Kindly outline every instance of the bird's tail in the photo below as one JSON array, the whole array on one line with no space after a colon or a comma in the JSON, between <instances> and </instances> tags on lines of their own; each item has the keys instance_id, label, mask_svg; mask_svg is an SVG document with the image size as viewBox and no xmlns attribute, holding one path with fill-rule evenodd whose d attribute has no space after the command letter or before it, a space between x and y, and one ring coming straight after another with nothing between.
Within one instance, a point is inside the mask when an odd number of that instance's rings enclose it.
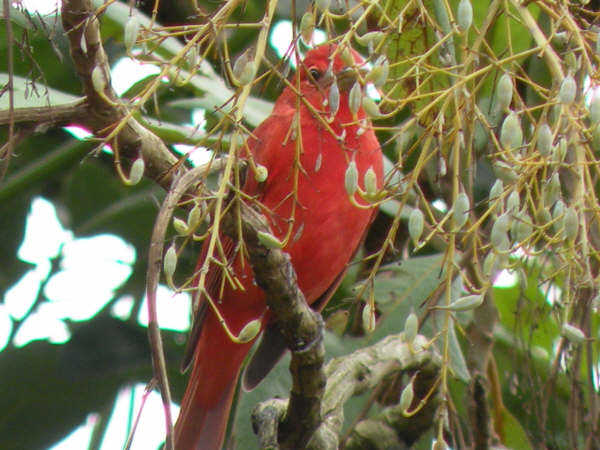
<instances>
[{"instance_id":1,"label":"bird's tail","mask_svg":"<svg viewBox=\"0 0 600 450\"><path fill-rule=\"evenodd\" d=\"M175 426L175 450L220 450L223 444L229 415L241 365L252 344L236 344L229 339L213 314L209 314L204 325L197 345L193 367L182 402L178 419Z\"/></svg>"}]
</instances>

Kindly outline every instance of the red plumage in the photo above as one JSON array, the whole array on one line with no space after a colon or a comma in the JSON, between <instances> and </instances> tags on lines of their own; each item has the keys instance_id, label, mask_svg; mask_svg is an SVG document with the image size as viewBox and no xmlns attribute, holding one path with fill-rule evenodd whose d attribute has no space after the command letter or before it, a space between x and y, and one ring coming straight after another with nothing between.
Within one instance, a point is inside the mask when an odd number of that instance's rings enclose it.
<instances>
[{"instance_id":1,"label":"red plumage","mask_svg":"<svg viewBox=\"0 0 600 450\"><path fill-rule=\"evenodd\" d=\"M382 158L379 144L369 124L359 132L360 123L353 117L348 106L348 89L340 89L340 107L330 126L337 136L345 136L342 140L336 138L288 86L276 101L273 112L254 132L247 145L256 163L265 166L268 171L267 181L258 183L250 170L243 191L261 203L275 235L283 240L292 224L290 239L284 249L290 255L300 288L309 304L317 302L322 307L336 286L359 245L375 212L375 208L358 208L350 202L344 183L346 170L351 160L356 162L360 187L368 168L374 169L379 188L382 183ZM175 429L176 450L221 449L233 396L242 364L253 343L235 344L227 337L215 315L201 297L191 345L195 345L193 367ZM235 247L229 238L222 236L221 242L244 289L233 289L229 283L222 281L221 268L211 264L206 280L206 287L232 332L236 335L251 320L263 318L263 326L268 326L269 319L264 292L254 284L250 264L233 251ZM309 51L298 71L301 94L319 113L324 121L329 118L327 72L335 45L325 45ZM265 351L257 351L250 380L245 383L252 388L277 360L283 344L276 342L262 346ZM337 55L332 64L333 74L341 73L346 67ZM292 131L299 104L300 130ZM198 268L204 264L207 248L206 244L199 259ZM358 113L358 121L366 117L361 108ZM355 61L360 65L362 59L354 52ZM271 339L276 332L265 334Z\"/></svg>"}]
</instances>

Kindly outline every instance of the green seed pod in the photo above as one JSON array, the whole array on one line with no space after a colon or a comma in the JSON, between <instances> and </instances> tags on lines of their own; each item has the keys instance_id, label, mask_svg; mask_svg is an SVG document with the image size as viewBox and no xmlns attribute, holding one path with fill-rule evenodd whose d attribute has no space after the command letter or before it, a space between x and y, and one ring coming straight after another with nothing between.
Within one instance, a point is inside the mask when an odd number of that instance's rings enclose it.
<instances>
[{"instance_id":1,"label":"green seed pod","mask_svg":"<svg viewBox=\"0 0 600 450\"><path fill-rule=\"evenodd\" d=\"M523 134L520 121L516 113L512 112L504 119L501 129L500 136L500 142L505 149L516 149L522 146Z\"/></svg>"},{"instance_id":2,"label":"green seed pod","mask_svg":"<svg viewBox=\"0 0 600 450\"><path fill-rule=\"evenodd\" d=\"M508 239L507 233L510 225L510 218L507 214L503 214L496 219L492 227L490 235L490 241L492 245L496 250L501 251L507 251L510 247L510 242Z\"/></svg>"},{"instance_id":3,"label":"green seed pod","mask_svg":"<svg viewBox=\"0 0 600 450\"><path fill-rule=\"evenodd\" d=\"M567 339L571 342L575 344L580 344L586 341L586 337L584 332L580 329L570 324L566 323L561 326L561 335Z\"/></svg>"},{"instance_id":4,"label":"green seed pod","mask_svg":"<svg viewBox=\"0 0 600 450\"><path fill-rule=\"evenodd\" d=\"M446 442L442 439L443 440L435 440L435 441L432 446L432 450L447 450L448 448L448 446Z\"/></svg>"},{"instance_id":5,"label":"green seed pod","mask_svg":"<svg viewBox=\"0 0 600 450\"><path fill-rule=\"evenodd\" d=\"M364 307L362 313L362 322L363 328L366 333L372 333L375 329L376 324L375 313L375 309L371 302L367 302Z\"/></svg>"},{"instance_id":6,"label":"green seed pod","mask_svg":"<svg viewBox=\"0 0 600 450\"><path fill-rule=\"evenodd\" d=\"M497 178L507 184L511 184L517 181L519 177L515 170L507 164L501 161L496 161L493 165L493 171Z\"/></svg>"},{"instance_id":7,"label":"green seed pod","mask_svg":"<svg viewBox=\"0 0 600 450\"><path fill-rule=\"evenodd\" d=\"M549 209L547 207L543 207L538 210L536 215L538 223L543 225L548 223L552 220L552 216Z\"/></svg>"},{"instance_id":8,"label":"green seed pod","mask_svg":"<svg viewBox=\"0 0 600 450\"><path fill-rule=\"evenodd\" d=\"M404 327L404 341L408 343L412 343L417 335L418 329L418 319L417 315L413 312L411 312L406 319Z\"/></svg>"},{"instance_id":9,"label":"green seed pod","mask_svg":"<svg viewBox=\"0 0 600 450\"><path fill-rule=\"evenodd\" d=\"M466 222L468 218L469 214L470 206L470 202L468 196L462 191L457 197L454 204L453 211L453 215L454 225L455 229L460 229Z\"/></svg>"},{"instance_id":10,"label":"green seed pod","mask_svg":"<svg viewBox=\"0 0 600 450\"><path fill-rule=\"evenodd\" d=\"M569 40L568 35L567 33L563 31L564 32L559 32L555 33L553 39L552 37L552 42L557 50L561 51L566 49Z\"/></svg>"},{"instance_id":11,"label":"green seed pod","mask_svg":"<svg viewBox=\"0 0 600 450\"><path fill-rule=\"evenodd\" d=\"M507 202L507 211L510 212L514 212L518 210L520 206L520 198L519 193L515 190L514 189L508 197Z\"/></svg>"},{"instance_id":12,"label":"green seed pod","mask_svg":"<svg viewBox=\"0 0 600 450\"><path fill-rule=\"evenodd\" d=\"M497 265L497 259L498 259L497 255L492 252L489 252L486 256L484 260L482 270L483 270L483 274L487 276L487 277L491 277L494 273L496 269Z\"/></svg>"},{"instance_id":13,"label":"green seed pod","mask_svg":"<svg viewBox=\"0 0 600 450\"><path fill-rule=\"evenodd\" d=\"M187 225L190 230L194 230L200 223L202 216L202 208L199 203L195 203L194 207L191 209L188 215L187 221Z\"/></svg>"},{"instance_id":14,"label":"green seed pod","mask_svg":"<svg viewBox=\"0 0 600 450\"><path fill-rule=\"evenodd\" d=\"M253 340L260 333L261 329L262 321L259 319L254 319L246 324L242 329L237 337L238 340L242 343L247 343Z\"/></svg>"},{"instance_id":15,"label":"green seed pod","mask_svg":"<svg viewBox=\"0 0 600 450\"><path fill-rule=\"evenodd\" d=\"M353 116L356 116L360 107L362 103L362 92L361 87L358 81L356 81L350 90L348 104L349 102L349 109Z\"/></svg>"},{"instance_id":16,"label":"green seed pod","mask_svg":"<svg viewBox=\"0 0 600 450\"><path fill-rule=\"evenodd\" d=\"M257 232L257 237L260 243L265 247L269 249L279 249L283 248L283 243L271 233L260 231Z\"/></svg>"},{"instance_id":17,"label":"green seed pod","mask_svg":"<svg viewBox=\"0 0 600 450\"><path fill-rule=\"evenodd\" d=\"M505 73L500 77L497 85L496 92L496 99L498 107L502 111L507 111L512 101L513 89L513 85L512 80L509 74Z\"/></svg>"},{"instance_id":18,"label":"green seed pod","mask_svg":"<svg viewBox=\"0 0 600 450\"><path fill-rule=\"evenodd\" d=\"M415 246L417 245L422 235L424 227L424 216L421 210L417 208L413 208L409 216L408 228L409 234Z\"/></svg>"},{"instance_id":19,"label":"green seed pod","mask_svg":"<svg viewBox=\"0 0 600 450\"><path fill-rule=\"evenodd\" d=\"M489 201L493 201L497 199L502 195L504 188L502 180L498 179L497 179L490 190L489 197Z\"/></svg>"},{"instance_id":20,"label":"green seed pod","mask_svg":"<svg viewBox=\"0 0 600 450\"><path fill-rule=\"evenodd\" d=\"M373 68L366 77L366 82L371 82L377 87L382 87L388 79L389 73L389 62L387 58L382 55L376 60Z\"/></svg>"},{"instance_id":21,"label":"green seed pod","mask_svg":"<svg viewBox=\"0 0 600 450\"><path fill-rule=\"evenodd\" d=\"M187 223L183 220L176 217L174 217L173 220L173 225L176 232L178 234L182 236L185 236L189 234L190 230L188 227Z\"/></svg>"},{"instance_id":22,"label":"green seed pod","mask_svg":"<svg viewBox=\"0 0 600 450\"><path fill-rule=\"evenodd\" d=\"M358 184L358 172L357 167L355 161L351 161L346 170L345 175L345 187L346 191L349 196L353 196L357 190Z\"/></svg>"},{"instance_id":23,"label":"green seed pod","mask_svg":"<svg viewBox=\"0 0 600 450\"><path fill-rule=\"evenodd\" d=\"M561 194L561 184L558 172L555 172L552 176L548 182L543 185L542 189L544 197L544 204L551 205L559 199Z\"/></svg>"},{"instance_id":24,"label":"green seed pod","mask_svg":"<svg viewBox=\"0 0 600 450\"><path fill-rule=\"evenodd\" d=\"M328 11L330 7L331 1L332 0L316 0L316 4L317 8L323 12Z\"/></svg>"},{"instance_id":25,"label":"green seed pod","mask_svg":"<svg viewBox=\"0 0 600 450\"><path fill-rule=\"evenodd\" d=\"M104 91L107 85L107 81L103 70L101 66L96 66L92 71L91 76L91 80L95 91L102 96L105 96Z\"/></svg>"},{"instance_id":26,"label":"green seed pod","mask_svg":"<svg viewBox=\"0 0 600 450\"><path fill-rule=\"evenodd\" d=\"M552 219L556 221L553 226L554 230L558 233L562 228L564 224L563 216L565 212L566 207L562 199L559 199L554 206L552 213Z\"/></svg>"},{"instance_id":27,"label":"green seed pod","mask_svg":"<svg viewBox=\"0 0 600 450\"><path fill-rule=\"evenodd\" d=\"M565 53L564 60L565 66L567 67L568 71L568 72L572 73L576 72L579 68L580 64L580 62L573 51L572 51Z\"/></svg>"},{"instance_id":28,"label":"green seed pod","mask_svg":"<svg viewBox=\"0 0 600 450\"><path fill-rule=\"evenodd\" d=\"M470 295L459 298L453 302L448 305L446 309L457 312L462 311L466 311L474 309L478 307L482 304L484 299L484 295L480 294Z\"/></svg>"},{"instance_id":29,"label":"green seed pod","mask_svg":"<svg viewBox=\"0 0 600 450\"><path fill-rule=\"evenodd\" d=\"M513 221L511 229L511 235L515 242L523 242L531 236L532 232L531 218L528 214L522 213L517 216Z\"/></svg>"},{"instance_id":30,"label":"green seed pod","mask_svg":"<svg viewBox=\"0 0 600 450\"><path fill-rule=\"evenodd\" d=\"M368 116L374 119L380 118L381 114L377 104L373 99L366 95L362 97L362 105L364 110Z\"/></svg>"},{"instance_id":31,"label":"green seed pod","mask_svg":"<svg viewBox=\"0 0 600 450\"><path fill-rule=\"evenodd\" d=\"M590 103L589 109L590 113L590 119L591 123L595 125L599 123L600 121L600 96L598 93L594 93L594 94Z\"/></svg>"},{"instance_id":32,"label":"green seed pod","mask_svg":"<svg viewBox=\"0 0 600 450\"><path fill-rule=\"evenodd\" d=\"M364 178L364 182L366 193L370 196L374 196L377 192L377 178L372 166L365 172Z\"/></svg>"},{"instance_id":33,"label":"green seed pod","mask_svg":"<svg viewBox=\"0 0 600 450\"><path fill-rule=\"evenodd\" d=\"M134 46L136 42L140 27L140 23L137 15L132 15L128 20L124 28L124 43L127 53L130 53Z\"/></svg>"},{"instance_id":34,"label":"green seed pod","mask_svg":"<svg viewBox=\"0 0 600 450\"><path fill-rule=\"evenodd\" d=\"M175 244L172 244L166 252L164 257L163 264L163 269L165 276L167 280L171 280L175 272L177 264L177 258L178 260Z\"/></svg>"},{"instance_id":35,"label":"green seed pod","mask_svg":"<svg viewBox=\"0 0 600 450\"><path fill-rule=\"evenodd\" d=\"M600 32L596 33L596 44L595 48L597 56L598 55L600 55Z\"/></svg>"},{"instance_id":36,"label":"green seed pod","mask_svg":"<svg viewBox=\"0 0 600 450\"><path fill-rule=\"evenodd\" d=\"M598 124L594 126L592 133L592 149L595 151L600 151L600 124Z\"/></svg>"},{"instance_id":37,"label":"green seed pod","mask_svg":"<svg viewBox=\"0 0 600 450\"><path fill-rule=\"evenodd\" d=\"M266 181L268 177L268 169L264 166L260 164L256 166L255 174L255 178L257 182L262 183Z\"/></svg>"},{"instance_id":38,"label":"green seed pod","mask_svg":"<svg viewBox=\"0 0 600 450\"><path fill-rule=\"evenodd\" d=\"M348 67L353 66L355 62L351 51L349 47L345 46L342 51L341 50L340 56L345 66Z\"/></svg>"},{"instance_id":39,"label":"green seed pod","mask_svg":"<svg viewBox=\"0 0 600 450\"><path fill-rule=\"evenodd\" d=\"M340 94L338 84L335 78L329 90L328 101L330 110L330 114L332 117L336 115L339 109L340 101Z\"/></svg>"},{"instance_id":40,"label":"green seed pod","mask_svg":"<svg viewBox=\"0 0 600 450\"><path fill-rule=\"evenodd\" d=\"M252 82L254 78L256 71L256 67L252 58L251 49L249 49L242 54L241 54L235 62L232 70L234 79L233 82L239 86L244 86Z\"/></svg>"},{"instance_id":41,"label":"green seed pod","mask_svg":"<svg viewBox=\"0 0 600 450\"><path fill-rule=\"evenodd\" d=\"M141 180L144 174L145 169L145 165L144 161L142 157L139 157L133 162L130 172L128 185L134 185L138 184Z\"/></svg>"},{"instance_id":42,"label":"green seed pod","mask_svg":"<svg viewBox=\"0 0 600 450\"><path fill-rule=\"evenodd\" d=\"M188 51L185 56L188 66L193 69L197 66L199 57L198 54L198 47L194 44Z\"/></svg>"},{"instance_id":43,"label":"green seed pod","mask_svg":"<svg viewBox=\"0 0 600 450\"><path fill-rule=\"evenodd\" d=\"M385 36L385 33L380 31L374 31L372 32L368 32L361 36L355 33L355 38L358 43L362 46L366 47L370 45L376 46L382 41Z\"/></svg>"},{"instance_id":44,"label":"green seed pod","mask_svg":"<svg viewBox=\"0 0 600 450\"><path fill-rule=\"evenodd\" d=\"M473 20L473 11L472 6L470 0L460 0L457 10L457 21L459 28L463 31L468 30L472 24Z\"/></svg>"},{"instance_id":45,"label":"green seed pod","mask_svg":"<svg viewBox=\"0 0 600 450\"><path fill-rule=\"evenodd\" d=\"M306 44L310 44L312 41L313 35L315 28L315 18L312 12L307 12L301 17L300 28L300 33L303 40Z\"/></svg>"},{"instance_id":46,"label":"green seed pod","mask_svg":"<svg viewBox=\"0 0 600 450\"><path fill-rule=\"evenodd\" d=\"M574 241L577 237L579 226L579 219L576 211L573 207L568 207L565 211L563 222L565 233L565 237L570 241Z\"/></svg>"},{"instance_id":47,"label":"green seed pod","mask_svg":"<svg viewBox=\"0 0 600 450\"><path fill-rule=\"evenodd\" d=\"M563 80L560 87L559 92L559 99L560 103L565 104L571 104L575 99L577 92L577 87L576 83L574 79L571 75L567 75Z\"/></svg>"},{"instance_id":48,"label":"green seed pod","mask_svg":"<svg viewBox=\"0 0 600 450\"><path fill-rule=\"evenodd\" d=\"M400 398L399 405L401 411L406 414L410 407L413 401L414 397L414 388L412 378L411 381L406 385L402 391Z\"/></svg>"},{"instance_id":49,"label":"green seed pod","mask_svg":"<svg viewBox=\"0 0 600 450\"><path fill-rule=\"evenodd\" d=\"M551 153L552 149L553 137L552 131L550 127L546 122L540 126L537 137L537 148L539 152L542 156L547 156Z\"/></svg>"}]
</instances>

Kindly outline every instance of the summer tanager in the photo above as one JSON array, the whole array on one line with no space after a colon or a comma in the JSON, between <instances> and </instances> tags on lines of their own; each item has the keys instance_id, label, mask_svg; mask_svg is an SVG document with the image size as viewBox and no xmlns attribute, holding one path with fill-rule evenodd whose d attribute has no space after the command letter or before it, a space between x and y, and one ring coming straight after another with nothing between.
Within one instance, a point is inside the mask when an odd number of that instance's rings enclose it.
<instances>
[{"instance_id":1,"label":"summer tanager","mask_svg":"<svg viewBox=\"0 0 600 450\"><path fill-rule=\"evenodd\" d=\"M371 167L378 189L382 184L382 157L379 144L362 107L353 115L349 107L349 91L356 78L356 71L345 64L339 54L333 57L336 45L324 45L309 51L298 69L300 99L294 89L286 87L276 102L272 114L254 131L246 146L256 164L264 166L268 171L266 181L258 182L250 169L242 191L262 206L261 210L267 217L273 234L282 240L289 237L283 250L290 255L299 286L309 304L318 309L322 308L338 285L350 260L359 246L376 210L357 195L353 205L345 187L345 174L350 162L355 161L358 174L358 185L364 190L364 176ZM198 295L193 331L191 335L193 367L175 428L176 450L220 449L223 443L228 418L241 366L252 345L234 343L228 337L205 299ZM252 270L230 238L221 235L221 242L231 268L244 289L234 288L229 281L223 279L222 266L214 264L209 266L205 286L233 334L237 335L251 320L260 319L264 330L262 340L247 366L242 385L248 390L257 385L285 351L285 342L269 313L264 293L253 280ZM335 75L339 91L339 109L332 115L329 93ZM354 67L361 67L365 61L353 50ZM198 269L204 264L207 248L206 244L199 258ZM303 101L313 106L313 111Z\"/></svg>"}]
</instances>

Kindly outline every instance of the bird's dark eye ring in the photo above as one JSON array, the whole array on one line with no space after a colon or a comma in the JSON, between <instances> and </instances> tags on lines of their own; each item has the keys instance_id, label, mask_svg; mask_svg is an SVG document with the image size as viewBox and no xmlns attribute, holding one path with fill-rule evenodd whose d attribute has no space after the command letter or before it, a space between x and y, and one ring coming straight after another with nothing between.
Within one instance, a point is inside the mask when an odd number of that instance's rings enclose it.
<instances>
[{"instance_id":1,"label":"bird's dark eye ring","mask_svg":"<svg viewBox=\"0 0 600 450\"><path fill-rule=\"evenodd\" d=\"M309 69L309 71L312 78L316 81L318 81L320 78L322 74L321 73L318 69L314 68Z\"/></svg>"}]
</instances>

